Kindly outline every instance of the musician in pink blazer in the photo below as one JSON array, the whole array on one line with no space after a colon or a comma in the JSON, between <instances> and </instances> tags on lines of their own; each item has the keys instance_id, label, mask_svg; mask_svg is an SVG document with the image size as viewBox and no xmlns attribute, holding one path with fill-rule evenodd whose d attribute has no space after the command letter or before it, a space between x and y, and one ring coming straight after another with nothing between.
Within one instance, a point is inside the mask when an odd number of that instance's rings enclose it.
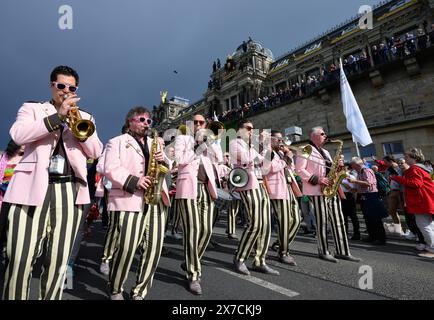
<instances>
[{"instance_id":1,"label":"musician in pink blazer","mask_svg":"<svg viewBox=\"0 0 434 320\"><path fill-rule=\"evenodd\" d=\"M8 213L8 235L7 254L10 261L6 273L4 295L4 299L27 299L33 266L39 253L45 243L45 251L50 253L46 258L40 280L40 299L61 299L67 264L82 214L83 205L90 202L86 176L87 172L86 162L87 158L98 158L102 150L102 144L98 138L96 131L87 140L75 138L65 121L68 111L80 100L75 93L79 82L79 77L76 71L66 65L54 68L50 76L51 101L42 103L28 102L19 109L16 120L10 130L11 137L18 145L25 145L24 157L17 166L3 201L12 204ZM80 116L84 119L93 120L90 114L79 109Z\"/></svg>"},{"instance_id":2,"label":"musician in pink blazer","mask_svg":"<svg viewBox=\"0 0 434 320\"><path fill-rule=\"evenodd\" d=\"M268 173L264 177L266 182L271 204L277 221L278 231L278 239L275 244L279 246L279 261L286 264L294 266L296 265L294 258L289 253L289 247L296 235L300 225L300 216L298 203L296 197L301 197L302 195L292 171L292 154L288 147L283 145L283 137L280 131L271 130L271 149L269 150L271 162L267 169L265 168Z\"/></svg>"},{"instance_id":3,"label":"musician in pink blazer","mask_svg":"<svg viewBox=\"0 0 434 320\"><path fill-rule=\"evenodd\" d=\"M202 288L200 283L201 271L201 259L211 238L212 232L214 205L214 201L217 197L216 177L212 162L210 158L210 148L212 147L205 142L206 132L205 128L207 123L202 115L198 114L193 116L193 132L195 136L187 135L178 135L175 140L175 158L178 165L178 172L176 185L175 206L180 213L183 230L184 251L185 261L181 266L186 272L189 290L196 295L202 294Z\"/></svg>"},{"instance_id":4,"label":"musician in pink blazer","mask_svg":"<svg viewBox=\"0 0 434 320\"><path fill-rule=\"evenodd\" d=\"M262 178L262 167L267 165L268 160L255 149L252 142L253 134L253 123L247 120L239 121L238 128L238 138L231 141L229 145L230 159L234 168L240 168L246 170L249 178L247 185L244 187L234 189L240 193L242 201L249 217L248 227L244 231L241 237L237 251L234 260L234 269L241 274L250 275L250 272L245 264L245 260L249 257L254 245L256 249L254 261L252 268L256 271L268 274L279 275L278 271L274 270L267 265L265 261L271 234L271 211L269 197Z\"/></svg>"},{"instance_id":5,"label":"musician in pink blazer","mask_svg":"<svg viewBox=\"0 0 434 320\"><path fill-rule=\"evenodd\" d=\"M303 182L303 194L310 196L314 206L317 228L318 249L319 257L327 261L336 262L340 259L357 262L361 259L351 256L348 241L339 194L332 198L325 197L322 193L322 188L331 183L327 177L329 169L332 164L333 160L328 151L323 148L328 139L322 127L313 127L310 132L310 141L309 143L312 147L312 153L308 159L298 155L296 162L296 169ZM334 258L330 253L328 249L327 234L327 226L329 219L332 225L331 228L335 244L336 252Z\"/></svg>"},{"instance_id":6,"label":"musician in pink blazer","mask_svg":"<svg viewBox=\"0 0 434 320\"><path fill-rule=\"evenodd\" d=\"M104 175L113 184L109 194L108 209L114 216L118 216L115 221L118 232L116 248L114 252L109 277L110 300L123 300L123 285L126 279L136 252L140 247L141 256L137 272L137 280L130 293L134 300L143 300L151 287L154 274L160 258L163 244L167 208L170 204L167 186L164 181L160 201L154 205L144 203L144 193L150 186L152 182L151 177L147 176L148 168L152 160L150 156L153 139L147 136L152 124L151 113L145 108L140 106L131 109L126 115L125 124L128 132L110 140L105 148ZM156 161L164 163L163 147L158 139L158 149L154 156Z\"/></svg>"}]
</instances>

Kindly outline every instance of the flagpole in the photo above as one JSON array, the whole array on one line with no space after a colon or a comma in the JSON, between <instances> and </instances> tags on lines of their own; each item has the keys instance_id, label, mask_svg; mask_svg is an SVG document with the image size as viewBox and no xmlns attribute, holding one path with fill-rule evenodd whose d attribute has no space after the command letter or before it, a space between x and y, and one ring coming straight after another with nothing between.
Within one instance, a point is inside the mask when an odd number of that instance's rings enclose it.
<instances>
[{"instance_id":1,"label":"flagpole","mask_svg":"<svg viewBox=\"0 0 434 320\"><path fill-rule=\"evenodd\" d=\"M356 147L357 157L360 158L360 153L357 141L354 141Z\"/></svg>"}]
</instances>

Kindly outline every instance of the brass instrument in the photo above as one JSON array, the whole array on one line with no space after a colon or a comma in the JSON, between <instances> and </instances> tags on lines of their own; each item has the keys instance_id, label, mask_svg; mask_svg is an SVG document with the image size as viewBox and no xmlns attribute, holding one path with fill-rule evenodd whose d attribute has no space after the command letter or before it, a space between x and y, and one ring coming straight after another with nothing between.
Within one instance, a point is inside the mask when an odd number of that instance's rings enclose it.
<instances>
[{"instance_id":1,"label":"brass instrument","mask_svg":"<svg viewBox=\"0 0 434 320\"><path fill-rule=\"evenodd\" d=\"M341 158L342 153L343 141L339 140L330 140L329 138L328 142L334 143L338 143L339 145L335 155L333 161L330 171L327 177L330 182L330 184L322 188L322 192L325 197L332 198L337 194L340 185L342 181L346 176L346 171L338 165Z\"/></svg>"},{"instance_id":2,"label":"brass instrument","mask_svg":"<svg viewBox=\"0 0 434 320\"><path fill-rule=\"evenodd\" d=\"M73 135L80 141L84 141L92 135L95 131L95 125L91 120L83 119L82 118L79 112L79 107L73 105L65 117L68 119L67 123ZM68 96L66 93L64 97L65 100Z\"/></svg>"},{"instance_id":3,"label":"brass instrument","mask_svg":"<svg viewBox=\"0 0 434 320\"><path fill-rule=\"evenodd\" d=\"M154 129L152 144L150 150L150 155L149 157L150 161L148 167L147 174L145 174L151 178L151 183L149 187L145 190L144 195L144 200L145 204L152 205L158 204L161 199L161 194L162 186L164 182L165 176L169 171L167 167L158 162L155 158L155 154L159 149L158 133Z\"/></svg>"},{"instance_id":4,"label":"brass instrument","mask_svg":"<svg viewBox=\"0 0 434 320\"><path fill-rule=\"evenodd\" d=\"M206 127L206 129L208 129L212 131L213 133L213 135L209 137L212 140L217 140L219 139L221 135L219 135L219 130L224 130L225 128L223 123L219 121L213 121L209 123L208 123Z\"/></svg>"},{"instance_id":5,"label":"brass instrument","mask_svg":"<svg viewBox=\"0 0 434 320\"><path fill-rule=\"evenodd\" d=\"M184 124L182 124L178 126L177 130L181 132L182 135L186 135L187 133L187 126Z\"/></svg>"},{"instance_id":6,"label":"brass instrument","mask_svg":"<svg viewBox=\"0 0 434 320\"><path fill-rule=\"evenodd\" d=\"M291 150L296 152L296 156L298 156L299 153L300 155L300 156L307 159L311 156L312 152L312 147L311 145L307 145L302 147L297 147L290 145L292 144L291 140L287 137L285 137L280 145L280 147L286 147L290 149Z\"/></svg>"}]
</instances>

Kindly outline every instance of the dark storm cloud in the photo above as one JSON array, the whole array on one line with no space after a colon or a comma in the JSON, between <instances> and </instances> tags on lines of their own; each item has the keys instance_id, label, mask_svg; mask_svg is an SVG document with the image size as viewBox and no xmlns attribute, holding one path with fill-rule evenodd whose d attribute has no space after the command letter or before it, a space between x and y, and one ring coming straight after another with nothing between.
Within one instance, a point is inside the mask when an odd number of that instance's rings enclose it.
<instances>
[{"instance_id":1,"label":"dark storm cloud","mask_svg":"<svg viewBox=\"0 0 434 320\"><path fill-rule=\"evenodd\" d=\"M2 0L0 4L0 99L1 117L0 147L7 144L9 127L14 120L18 109L25 100L49 100L48 80L52 67L64 63L75 68L81 76L79 94L81 98L80 105L95 116L100 137L104 141L120 132L124 116L129 108L136 105L146 105L151 108L159 102L159 92L164 89L169 91L169 96L178 95L188 98L193 102L201 98L207 86L212 63L217 58L223 61L244 40L250 36L272 50L276 57L356 14L361 4L372 5L378 1L344 0L263 1L255 0L223 0L217 1L195 0L124 1L106 0L57 1L45 0ZM74 30L60 30L58 26L59 8L63 3L73 7Z\"/></svg>"}]
</instances>

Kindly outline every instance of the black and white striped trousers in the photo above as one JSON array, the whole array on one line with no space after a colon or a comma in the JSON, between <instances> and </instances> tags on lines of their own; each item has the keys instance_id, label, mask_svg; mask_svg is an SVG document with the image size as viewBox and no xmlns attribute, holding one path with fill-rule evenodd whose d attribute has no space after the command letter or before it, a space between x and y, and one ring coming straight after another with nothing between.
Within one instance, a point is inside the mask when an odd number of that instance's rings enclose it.
<instances>
[{"instance_id":1,"label":"black and white striped trousers","mask_svg":"<svg viewBox=\"0 0 434 320\"><path fill-rule=\"evenodd\" d=\"M236 218L240 209L241 204L241 200L232 200L234 201L230 201L230 203L228 207L228 221L227 219L228 227L227 225L228 231L228 235L235 234L236 232Z\"/></svg>"},{"instance_id":2,"label":"black and white striped trousers","mask_svg":"<svg viewBox=\"0 0 434 320\"><path fill-rule=\"evenodd\" d=\"M235 259L241 261L245 261L254 247L255 247L255 253L254 264L257 266L264 265L267 252L270 240L271 232L270 200L267 192L263 184L260 182L260 188L240 192L241 198L246 209L249 221L248 226L243 233L240 240Z\"/></svg>"},{"instance_id":3,"label":"black and white striped trousers","mask_svg":"<svg viewBox=\"0 0 434 320\"><path fill-rule=\"evenodd\" d=\"M341 255L350 255L349 247L343 214L341 206L341 202L338 194L337 196L330 198L323 196L311 196L314 207L316 222L317 232L318 250L319 254L330 254L328 249L327 232L328 222L330 222L336 250L336 254Z\"/></svg>"},{"instance_id":4,"label":"black and white striped trousers","mask_svg":"<svg viewBox=\"0 0 434 320\"><path fill-rule=\"evenodd\" d=\"M184 236L183 237L184 251L185 261L187 269L187 279L191 281L196 281L200 279L201 275L201 259L206 250L212 234L214 206L214 201L212 200L206 185L198 182L198 195L197 199L177 199L177 208L180 213Z\"/></svg>"},{"instance_id":5,"label":"black and white striped trousers","mask_svg":"<svg viewBox=\"0 0 434 320\"><path fill-rule=\"evenodd\" d=\"M289 247L296 235L300 226L301 221L300 220L299 208L297 200L290 186L289 188L289 199L271 199L271 204L273 208L278 228L279 252L279 256L289 255Z\"/></svg>"},{"instance_id":6,"label":"black and white striped trousers","mask_svg":"<svg viewBox=\"0 0 434 320\"><path fill-rule=\"evenodd\" d=\"M178 232L181 224L181 216L179 208L177 206L178 202L175 198L172 203L173 209L172 207L173 212L172 223L172 232Z\"/></svg>"},{"instance_id":7,"label":"black and white striped trousers","mask_svg":"<svg viewBox=\"0 0 434 320\"><path fill-rule=\"evenodd\" d=\"M118 224L119 220L119 216L115 211L110 211L108 215L109 219L107 229L104 240L102 262L108 263L112 261L114 251L118 242L119 233Z\"/></svg>"},{"instance_id":8,"label":"black and white striped trousers","mask_svg":"<svg viewBox=\"0 0 434 320\"><path fill-rule=\"evenodd\" d=\"M30 284L33 267L38 257L45 251L45 255L40 282L39 299L61 299L63 290L68 262L78 230L83 210L82 205L74 205L77 194L75 184L70 182L68 183L49 184L46 196L42 206L30 206L11 204L8 214L7 239L7 254L9 262L6 272L4 290L4 299L11 300L18 300L29 299Z\"/></svg>"},{"instance_id":9,"label":"black and white striped trousers","mask_svg":"<svg viewBox=\"0 0 434 320\"><path fill-rule=\"evenodd\" d=\"M123 292L123 285L126 280L137 249L141 250L136 282L131 292L133 296L139 296L144 297L147 293L152 284L153 277L158 265L163 245L166 216L166 209L161 202L157 205L149 206L145 206L146 212L135 212L119 211L113 213L119 216L117 225L118 235L118 241L113 254L113 262L110 269L109 282L109 287L112 294Z\"/></svg>"}]
</instances>

